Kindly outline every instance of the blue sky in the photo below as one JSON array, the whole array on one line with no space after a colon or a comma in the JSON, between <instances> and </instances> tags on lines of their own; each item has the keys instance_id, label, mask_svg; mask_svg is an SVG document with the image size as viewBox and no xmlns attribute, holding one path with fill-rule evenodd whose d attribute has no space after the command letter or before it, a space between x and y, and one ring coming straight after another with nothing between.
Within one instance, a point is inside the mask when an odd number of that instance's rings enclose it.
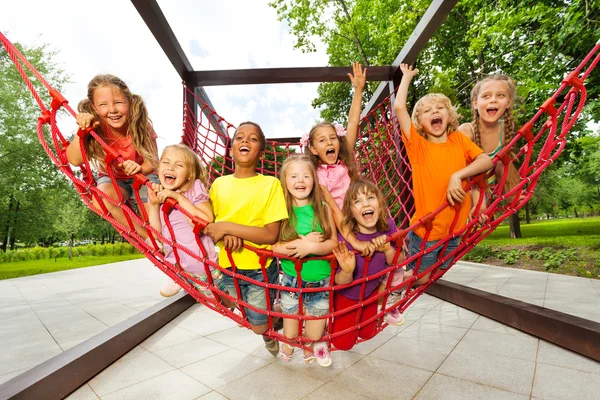
<instances>
[{"instance_id":1,"label":"blue sky","mask_svg":"<svg viewBox=\"0 0 600 400\"><path fill-rule=\"evenodd\" d=\"M159 137L159 148L178 142L181 136L182 98L181 80L130 1L125 0L77 1L44 2L32 0L4 2L0 16L0 29L11 41L30 46L46 43L59 52L55 59L72 78L63 93L73 106L85 96L87 82L97 73L112 73L122 78L132 90L144 98ZM164 0L158 2L194 68L198 70L310 66L327 66L327 57L323 44L317 43L317 53L305 54L293 48L294 39L285 23L277 21L275 10L268 6L268 0L222 0L218 1ZM206 87L207 92L218 113L234 125L245 120L255 120L262 125L268 137L301 136L318 118L318 112L309 105L316 94L317 84L283 84L279 85L249 85ZM68 133L74 129L74 120L66 119L59 122L63 132Z\"/></svg>"}]
</instances>

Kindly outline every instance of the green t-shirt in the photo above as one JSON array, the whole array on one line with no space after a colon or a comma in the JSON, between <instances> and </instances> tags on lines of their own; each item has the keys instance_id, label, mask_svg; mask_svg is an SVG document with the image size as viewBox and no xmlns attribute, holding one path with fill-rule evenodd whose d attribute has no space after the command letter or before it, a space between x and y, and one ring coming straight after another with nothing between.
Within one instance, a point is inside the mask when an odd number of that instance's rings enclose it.
<instances>
[{"instance_id":1,"label":"green t-shirt","mask_svg":"<svg viewBox=\"0 0 600 400\"><path fill-rule=\"evenodd\" d=\"M295 230L300 235L306 235L309 233L314 231L322 233L323 231L320 225L313 227L314 215L314 210L311 204L299 207L294 206L293 211L296 217L296 223ZM308 282L314 282L322 280L330 276L331 272L330 262L323 260L311 260L303 263L301 275L302 280ZM281 266L284 272L294 277L297 277L293 261L281 259Z\"/></svg>"}]
</instances>

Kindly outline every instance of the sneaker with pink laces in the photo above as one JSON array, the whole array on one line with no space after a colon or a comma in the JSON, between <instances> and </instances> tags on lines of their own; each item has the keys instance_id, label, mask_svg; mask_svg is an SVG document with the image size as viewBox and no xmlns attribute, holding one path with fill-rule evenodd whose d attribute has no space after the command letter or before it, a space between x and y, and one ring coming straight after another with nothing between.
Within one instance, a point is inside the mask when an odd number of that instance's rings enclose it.
<instances>
[{"instance_id":1,"label":"sneaker with pink laces","mask_svg":"<svg viewBox=\"0 0 600 400\"><path fill-rule=\"evenodd\" d=\"M314 344L313 348L315 357L318 364L323 367L328 367L332 364L332 360L330 354L327 344L324 342L319 342Z\"/></svg>"},{"instance_id":2,"label":"sneaker with pink laces","mask_svg":"<svg viewBox=\"0 0 600 400\"><path fill-rule=\"evenodd\" d=\"M175 282L171 280L169 280L160 290L160 294L164 297L171 297L177 294L181 289L181 287Z\"/></svg>"},{"instance_id":3,"label":"sneaker with pink laces","mask_svg":"<svg viewBox=\"0 0 600 400\"><path fill-rule=\"evenodd\" d=\"M403 315L397 308L393 309L389 312L385 314L385 321L390 325L400 326L405 323L404 322L404 315Z\"/></svg>"}]
</instances>

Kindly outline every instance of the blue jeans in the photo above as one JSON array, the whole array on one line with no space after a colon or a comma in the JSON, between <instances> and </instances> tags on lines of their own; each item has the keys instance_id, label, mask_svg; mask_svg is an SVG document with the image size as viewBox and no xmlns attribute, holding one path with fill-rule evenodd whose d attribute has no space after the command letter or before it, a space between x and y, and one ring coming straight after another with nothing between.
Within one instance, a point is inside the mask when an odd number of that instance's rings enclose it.
<instances>
[{"instance_id":1,"label":"blue jeans","mask_svg":"<svg viewBox=\"0 0 600 400\"><path fill-rule=\"evenodd\" d=\"M273 304L276 294L276 289L269 289L270 304L267 308L266 288L261 286L256 285L241 279L237 280L240 290L242 300L256 308L263 310L272 309ZM245 313L250 324L256 326L268 323L268 319L267 315L246 308ZM238 268L237 273L260 282L264 282L262 269L244 270ZM278 280L278 269L277 262L274 258L266 270L269 283L277 284ZM237 298L237 292L234 283L233 277L227 274L223 274L223 284L225 289L232 297Z\"/></svg>"},{"instance_id":2,"label":"blue jeans","mask_svg":"<svg viewBox=\"0 0 600 400\"><path fill-rule=\"evenodd\" d=\"M315 292L303 293L302 297L304 310L305 314L316 316L321 316L326 315L329 311L329 290L319 292ZM289 314L297 314L299 311L299 293L282 290L280 292L281 306L284 313ZM298 279L288 274L284 273L282 278L281 285L285 287L298 288ZM302 282L302 288L328 287L330 283L330 276L324 279L316 282Z\"/></svg>"},{"instance_id":3,"label":"blue jeans","mask_svg":"<svg viewBox=\"0 0 600 400\"><path fill-rule=\"evenodd\" d=\"M444 247L444 243L437 248L421 257L421 262L418 269L415 273L417 274L427 269L436 263L439 257L440 259L453 251L457 248L460 241L460 237L457 237L449 240L446 250L444 254L440 254ZM421 252L422 239L412 231L408 233L408 258L409 258L416 254ZM427 241L425 245L425 249L428 249L436 245L441 240L434 240L432 241ZM415 270L418 260L418 258L410 262L407 266L407 270ZM441 269L447 269L452 259L449 259L440 266Z\"/></svg>"},{"instance_id":4,"label":"blue jeans","mask_svg":"<svg viewBox=\"0 0 600 400\"><path fill-rule=\"evenodd\" d=\"M116 179L117 185L124 190L127 195L127 198L132 200L135 204L136 199L134 195L133 187L134 179ZM148 188L146 185L142 185L139 191L140 197L143 203L148 203ZM97 185L106 184L106 183L111 184L111 180L109 176L104 175L98 178ZM146 176L149 180L151 182L156 184L160 183L157 174L150 174Z\"/></svg>"}]
</instances>

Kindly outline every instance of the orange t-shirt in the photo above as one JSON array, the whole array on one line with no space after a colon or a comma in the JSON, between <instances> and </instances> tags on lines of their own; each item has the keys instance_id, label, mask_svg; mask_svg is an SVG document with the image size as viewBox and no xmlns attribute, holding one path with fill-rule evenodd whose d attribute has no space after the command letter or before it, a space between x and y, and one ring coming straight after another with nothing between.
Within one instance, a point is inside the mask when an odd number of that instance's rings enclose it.
<instances>
[{"instance_id":1,"label":"orange t-shirt","mask_svg":"<svg viewBox=\"0 0 600 400\"><path fill-rule=\"evenodd\" d=\"M460 132L449 132L446 143L433 143L428 141L418 133L411 122L410 141L403 132L402 137L412 169L412 178L415 207L415 212L411 219L411 225L417 222L419 218L439 208L447 199L447 187L452 174L464 168L483 152L478 146ZM455 215L454 207L448 207L443 210L434 218L432 230L428 240L438 240L446 236ZM461 229L466 223L471 205L470 193L461 204L459 217L453 231ZM427 231L421 226L414 231L422 239Z\"/></svg>"},{"instance_id":2,"label":"orange t-shirt","mask_svg":"<svg viewBox=\"0 0 600 400\"><path fill-rule=\"evenodd\" d=\"M124 160L132 160L141 165L144 163L144 159L137 151L133 143L131 135L116 137L109 133L111 137L105 140L109 147L110 147L116 151L122 156ZM111 165L116 179L121 179L121 180L134 178L126 174L118 165L118 161L115 159ZM150 132L151 136L154 141L155 149L156 147L156 140L157 136L153 128L150 125ZM98 172L100 176L106 176L107 174L106 170L102 169Z\"/></svg>"}]
</instances>

